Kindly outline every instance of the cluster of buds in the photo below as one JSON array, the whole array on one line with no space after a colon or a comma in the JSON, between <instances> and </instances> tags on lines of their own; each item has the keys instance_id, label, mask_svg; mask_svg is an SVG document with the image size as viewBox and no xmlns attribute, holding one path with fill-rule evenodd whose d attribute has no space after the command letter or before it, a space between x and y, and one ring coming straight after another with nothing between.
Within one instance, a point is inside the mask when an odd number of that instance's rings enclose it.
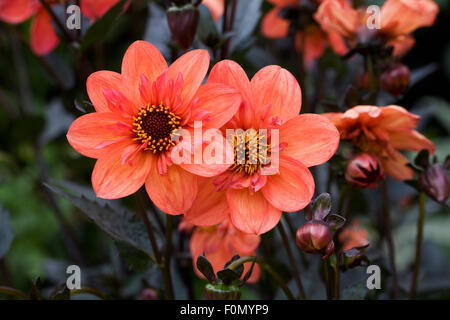
<instances>
[{"instance_id":1,"label":"cluster of buds","mask_svg":"<svg viewBox=\"0 0 450 320\"><path fill-rule=\"evenodd\" d=\"M330 214L331 208L331 197L327 192L320 195L305 208L305 218L309 221L297 230L296 237L296 243L299 248L307 253L316 254L321 254L323 259L327 258L334 252L335 246L333 240L333 236L332 232L342 227L345 222L345 218L336 214Z\"/></svg>"},{"instance_id":2,"label":"cluster of buds","mask_svg":"<svg viewBox=\"0 0 450 320\"><path fill-rule=\"evenodd\" d=\"M429 160L429 151L424 149L417 156L414 162L414 166L412 166L415 171L419 173L418 186L417 186L419 190L424 192L431 198L440 203L445 204L450 195L450 179L447 171L450 169L450 156L447 157L443 164L438 164L436 156L433 157L432 161Z\"/></svg>"},{"instance_id":3,"label":"cluster of buds","mask_svg":"<svg viewBox=\"0 0 450 320\"><path fill-rule=\"evenodd\" d=\"M174 41L179 45L181 49L186 50L190 48L194 40L200 16L198 8L202 0L167 0L166 2L169 6L166 12L168 24Z\"/></svg>"},{"instance_id":4,"label":"cluster of buds","mask_svg":"<svg viewBox=\"0 0 450 320\"><path fill-rule=\"evenodd\" d=\"M367 153L362 153L353 157L348 163L346 168L345 177L348 182L353 185L362 188L373 188L377 186L379 181L384 179L384 173L380 162L377 157Z\"/></svg>"},{"instance_id":5,"label":"cluster of buds","mask_svg":"<svg viewBox=\"0 0 450 320\"><path fill-rule=\"evenodd\" d=\"M389 66L381 75L380 79L381 83L381 87L387 92L396 97L401 96L406 90L409 86L410 82L410 72L409 68L405 65L400 63L396 63Z\"/></svg>"},{"instance_id":6,"label":"cluster of buds","mask_svg":"<svg viewBox=\"0 0 450 320\"><path fill-rule=\"evenodd\" d=\"M204 255L200 255L197 259L196 264L197 268L205 277L209 283L205 286L204 295L205 300L239 300L241 294L240 289L251 276L255 262L253 262L250 268L244 276L242 277L244 271L244 267L242 263L239 263L240 256L236 255L229 261L225 265L223 269L217 272L217 277L214 273L213 267Z\"/></svg>"}]
</instances>

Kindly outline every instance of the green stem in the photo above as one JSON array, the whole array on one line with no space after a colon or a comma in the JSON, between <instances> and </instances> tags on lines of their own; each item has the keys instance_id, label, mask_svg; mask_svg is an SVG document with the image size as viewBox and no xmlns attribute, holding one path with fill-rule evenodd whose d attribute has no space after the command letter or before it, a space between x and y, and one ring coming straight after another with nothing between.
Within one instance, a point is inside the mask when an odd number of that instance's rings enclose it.
<instances>
[{"instance_id":1,"label":"green stem","mask_svg":"<svg viewBox=\"0 0 450 320\"><path fill-rule=\"evenodd\" d=\"M337 266L333 268L334 270L334 298L335 300L339 300L340 298L340 273L339 266Z\"/></svg>"},{"instance_id":2,"label":"green stem","mask_svg":"<svg viewBox=\"0 0 450 320\"><path fill-rule=\"evenodd\" d=\"M392 227L390 215L389 202L387 186L387 182L385 180L382 184L383 202L383 215L385 227L386 238L388 246L390 264L391 266L392 277L394 289L394 298L397 299L399 298L399 288L398 279L395 261L395 251L392 233Z\"/></svg>"},{"instance_id":3,"label":"green stem","mask_svg":"<svg viewBox=\"0 0 450 320\"><path fill-rule=\"evenodd\" d=\"M172 244L173 222L173 216L169 215L166 215L167 220L166 221L166 250L165 254L163 271L166 287L166 291L167 299L172 300L174 299L174 294L172 281L170 269L171 262L172 248Z\"/></svg>"},{"instance_id":4,"label":"green stem","mask_svg":"<svg viewBox=\"0 0 450 320\"><path fill-rule=\"evenodd\" d=\"M71 290L70 293L70 297L71 297L78 294L82 294L86 293L94 295L98 297L103 300L108 300L107 296L104 295L104 294L97 290L93 288L87 287L83 287L83 288Z\"/></svg>"},{"instance_id":5,"label":"green stem","mask_svg":"<svg viewBox=\"0 0 450 320\"><path fill-rule=\"evenodd\" d=\"M258 264L262 268L268 272L280 286L286 295L290 300L295 300L294 296L286 284L282 279L280 275L268 264L261 259L257 257L253 256L246 256L240 258L232 263L228 266L229 269L234 270L245 263L252 262L254 262Z\"/></svg>"},{"instance_id":6,"label":"green stem","mask_svg":"<svg viewBox=\"0 0 450 320\"><path fill-rule=\"evenodd\" d=\"M421 192L419 196L419 214L417 228L416 249L415 254L415 258L413 275L411 287L410 292L410 300L415 298L418 280L418 276L420 267L421 249L422 247L423 233L425 214L425 208L426 196L424 192Z\"/></svg>"},{"instance_id":7,"label":"green stem","mask_svg":"<svg viewBox=\"0 0 450 320\"><path fill-rule=\"evenodd\" d=\"M324 278L326 291L326 295L328 300L331 300L331 292L330 281L329 264L328 259L324 260L322 260L322 264L324 273Z\"/></svg>"},{"instance_id":8,"label":"green stem","mask_svg":"<svg viewBox=\"0 0 450 320\"><path fill-rule=\"evenodd\" d=\"M16 297L23 300L30 300L30 297L26 294L21 291L10 287L4 286L0 286L0 293L3 294Z\"/></svg>"},{"instance_id":9,"label":"green stem","mask_svg":"<svg viewBox=\"0 0 450 320\"><path fill-rule=\"evenodd\" d=\"M290 246L288 237L284 227L283 226L283 221L282 219L278 225L278 229L282 238L292 269L292 274L295 281L298 287L300 297L303 301L306 297L302 282L299 273L295 259L292 251Z\"/></svg>"}]
</instances>

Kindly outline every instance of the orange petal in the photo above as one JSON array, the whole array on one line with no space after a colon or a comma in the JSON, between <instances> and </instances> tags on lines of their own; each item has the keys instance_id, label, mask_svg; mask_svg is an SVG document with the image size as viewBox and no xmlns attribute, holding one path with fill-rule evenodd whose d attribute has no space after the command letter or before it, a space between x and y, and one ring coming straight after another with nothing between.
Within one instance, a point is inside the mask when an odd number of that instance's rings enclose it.
<instances>
[{"instance_id":1,"label":"orange petal","mask_svg":"<svg viewBox=\"0 0 450 320\"><path fill-rule=\"evenodd\" d=\"M320 5L314 16L315 20L321 25L322 29L328 32L334 32L347 38L354 38L356 34L359 23L359 15L357 11L351 7L351 6L347 1L333 0L325 0Z\"/></svg>"},{"instance_id":2,"label":"orange petal","mask_svg":"<svg viewBox=\"0 0 450 320\"><path fill-rule=\"evenodd\" d=\"M334 52L340 55L344 55L348 53L349 50L343 37L339 34L335 32L328 32L328 38L330 45Z\"/></svg>"},{"instance_id":3,"label":"orange petal","mask_svg":"<svg viewBox=\"0 0 450 320\"><path fill-rule=\"evenodd\" d=\"M76 119L71 125L67 134L67 138L72 147L80 153L85 156L98 159L105 149L101 147L102 144L109 145L127 136L132 134L132 128L127 128L126 123L118 114L110 112L106 113L92 113L84 115ZM124 123L123 128L118 128L118 130L111 129L115 127L119 124Z\"/></svg>"},{"instance_id":4,"label":"orange petal","mask_svg":"<svg viewBox=\"0 0 450 320\"><path fill-rule=\"evenodd\" d=\"M381 128L389 131L394 130L400 130L415 129L417 125L420 118L418 115L413 114L409 112L404 108L399 106L393 105L389 105L391 106L379 107L382 114L382 120L379 125ZM372 108L377 108L376 106Z\"/></svg>"},{"instance_id":5,"label":"orange petal","mask_svg":"<svg viewBox=\"0 0 450 320\"><path fill-rule=\"evenodd\" d=\"M266 111L265 106L271 105L267 119L269 122L271 117L276 117L283 122L285 122L299 114L301 107L301 103L302 99L300 87L294 76L288 71L278 66L271 65L263 68L255 74L251 81L251 86L254 98L256 118L261 118Z\"/></svg>"},{"instance_id":6,"label":"orange petal","mask_svg":"<svg viewBox=\"0 0 450 320\"><path fill-rule=\"evenodd\" d=\"M279 7L275 7L266 14L263 19L261 25L263 35L269 38L282 38L287 36L290 24L289 20L284 19L279 16L279 11L283 8Z\"/></svg>"},{"instance_id":7,"label":"orange petal","mask_svg":"<svg viewBox=\"0 0 450 320\"><path fill-rule=\"evenodd\" d=\"M395 159L390 157L390 158L381 158L383 168L386 173L395 179L402 181L404 180L408 180L412 179L414 175L414 171L410 168L406 166L409 162L409 161L405 156L398 152L395 152Z\"/></svg>"},{"instance_id":8,"label":"orange petal","mask_svg":"<svg viewBox=\"0 0 450 320\"><path fill-rule=\"evenodd\" d=\"M168 69L168 78L176 81L180 73L181 73L183 81L183 88L181 94L181 98L184 103L189 103L202 83L209 68L210 58L208 51L201 49L193 50L186 53L176 60Z\"/></svg>"},{"instance_id":9,"label":"orange petal","mask_svg":"<svg viewBox=\"0 0 450 320\"><path fill-rule=\"evenodd\" d=\"M122 154L126 148L130 146L130 141L124 141L112 145L106 148L96 163L92 175L92 184L97 197L107 199L115 199L124 197L135 193L144 183L148 175L152 165L151 159L152 157L149 153L143 152L139 152L134 160L133 165L126 164L122 164Z\"/></svg>"},{"instance_id":10,"label":"orange petal","mask_svg":"<svg viewBox=\"0 0 450 320\"><path fill-rule=\"evenodd\" d=\"M180 166L176 165L169 166L166 175L160 175L157 168L155 160L152 165L152 169L145 183L146 190L150 198L159 209L168 214L175 215L184 214L189 210L193 203L197 194L198 189L196 176L182 169Z\"/></svg>"},{"instance_id":11,"label":"orange petal","mask_svg":"<svg viewBox=\"0 0 450 320\"><path fill-rule=\"evenodd\" d=\"M34 13L36 8L34 0L2 0L0 3L0 19L8 23L17 24L15 23L20 23L26 20Z\"/></svg>"},{"instance_id":12,"label":"orange petal","mask_svg":"<svg viewBox=\"0 0 450 320\"><path fill-rule=\"evenodd\" d=\"M198 186L198 193L196 198L190 209L185 213L185 220L197 226L210 226L219 224L228 217L229 213L225 192L219 191L220 192L215 191L215 187L213 184L213 179L201 179Z\"/></svg>"},{"instance_id":13,"label":"orange petal","mask_svg":"<svg viewBox=\"0 0 450 320\"><path fill-rule=\"evenodd\" d=\"M38 55L45 55L51 52L59 44L59 39L54 30L52 24L52 19L45 9L41 8L37 13L32 23L31 30L31 50Z\"/></svg>"},{"instance_id":14,"label":"orange petal","mask_svg":"<svg viewBox=\"0 0 450 320\"><path fill-rule=\"evenodd\" d=\"M418 132L414 130L409 130L407 131L401 131L391 132L389 135L389 141L394 148L401 150L419 151L423 149L428 149L432 154L435 150L435 147L431 141L424 136Z\"/></svg>"},{"instance_id":15,"label":"orange petal","mask_svg":"<svg viewBox=\"0 0 450 320\"><path fill-rule=\"evenodd\" d=\"M189 163L185 161L179 163L182 168L196 175L204 177L211 177L219 175L228 169L233 162L234 155L232 146L225 139L220 131L211 129L212 130L205 131L202 137L202 140L198 141L197 140L194 133L190 136L194 138L191 143L190 154L186 157L191 159ZM177 148L172 148L172 161L174 158L173 153L179 152ZM214 133L214 135L209 136L209 133ZM189 131L194 132L194 129Z\"/></svg>"},{"instance_id":16,"label":"orange petal","mask_svg":"<svg viewBox=\"0 0 450 320\"><path fill-rule=\"evenodd\" d=\"M108 102L104 94L104 90L116 90L120 92L123 88L122 78L120 74L110 71L98 71L93 73L88 77L86 85L88 95L97 112L111 112Z\"/></svg>"},{"instance_id":17,"label":"orange petal","mask_svg":"<svg viewBox=\"0 0 450 320\"><path fill-rule=\"evenodd\" d=\"M235 232L231 233L230 239L233 246L235 248L239 251L241 256L249 255L255 251L259 245L260 241L260 237L259 235L249 234L242 232L238 230L232 230ZM235 228L232 226L230 226L230 228Z\"/></svg>"},{"instance_id":18,"label":"orange petal","mask_svg":"<svg viewBox=\"0 0 450 320\"><path fill-rule=\"evenodd\" d=\"M401 35L388 42L386 45L389 46L393 46L394 48L393 52L393 56L398 57L402 57L408 53L414 45L415 44L415 40L412 36L408 35Z\"/></svg>"},{"instance_id":19,"label":"orange petal","mask_svg":"<svg viewBox=\"0 0 450 320\"><path fill-rule=\"evenodd\" d=\"M381 28L380 33L387 34L392 37L409 34L420 27L429 26L433 25L439 10L438 4L431 0L387 0L382 7L380 14L382 18L381 21Z\"/></svg>"},{"instance_id":20,"label":"orange petal","mask_svg":"<svg viewBox=\"0 0 450 320\"><path fill-rule=\"evenodd\" d=\"M268 176L266 185L262 188L262 192L267 200L276 208L282 211L293 212L303 209L310 202L313 195L315 186L313 177L308 169L300 162L289 157L284 156L280 156L279 167L280 174L277 174Z\"/></svg>"},{"instance_id":21,"label":"orange petal","mask_svg":"<svg viewBox=\"0 0 450 320\"><path fill-rule=\"evenodd\" d=\"M324 116L313 114L303 114L295 117L281 126L279 131L280 141L287 143L281 154L297 159L307 167L321 164L329 160L336 151L339 144L339 140L340 136L338 131L331 121Z\"/></svg>"},{"instance_id":22,"label":"orange petal","mask_svg":"<svg viewBox=\"0 0 450 320\"><path fill-rule=\"evenodd\" d=\"M143 74L150 84L154 82L168 67L164 58L158 49L153 45L145 41L136 41L127 49L122 62L122 76L124 81L132 91L134 97L140 97L140 93L139 89L141 82L141 77ZM147 103L150 101L140 101L143 103Z\"/></svg>"},{"instance_id":23,"label":"orange petal","mask_svg":"<svg viewBox=\"0 0 450 320\"><path fill-rule=\"evenodd\" d=\"M243 232L251 234L262 234L274 228L281 218L281 210L274 208L264 197L261 191L251 194L247 187L244 189L228 189L226 193L230 212L230 217L233 224L236 228Z\"/></svg>"},{"instance_id":24,"label":"orange petal","mask_svg":"<svg viewBox=\"0 0 450 320\"><path fill-rule=\"evenodd\" d=\"M310 25L305 28L303 32L297 32L296 35L295 42L297 51L303 52L303 58L305 63L309 64L315 60L321 57L326 48L328 44L328 37L318 26L314 25Z\"/></svg>"},{"instance_id":25,"label":"orange petal","mask_svg":"<svg viewBox=\"0 0 450 320\"><path fill-rule=\"evenodd\" d=\"M240 93L235 89L221 83L210 83L205 84L200 87L196 95L198 99L198 103L192 111L192 120L201 120L198 115L208 112L206 115L206 120L203 129L219 129L230 120L238 110L242 99Z\"/></svg>"},{"instance_id":26,"label":"orange petal","mask_svg":"<svg viewBox=\"0 0 450 320\"><path fill-rule=\"evenodd\" d=\"M216 21L220 18L219 17L223 15L224 9L224 0L203 0L203 2L202 3L209 9L214 20L215 21Z\"/></svg>"},{"instance_id":27,"label":"orange petal","mask_svg":"<svg viewBox=\"0 0 450 320\"><path fill-rule=\"evenodd\" d=\"M112 7L119 1L117 0L81 0L80 4L82 13L86 16L92 21L93 21L101 17Z\"/></svg>"}]
</instances>

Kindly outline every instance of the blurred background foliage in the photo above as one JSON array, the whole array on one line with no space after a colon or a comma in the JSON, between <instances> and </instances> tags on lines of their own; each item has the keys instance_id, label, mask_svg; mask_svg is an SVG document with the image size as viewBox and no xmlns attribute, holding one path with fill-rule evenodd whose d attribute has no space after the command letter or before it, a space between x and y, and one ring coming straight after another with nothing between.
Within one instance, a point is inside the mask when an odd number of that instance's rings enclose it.
<instances>
[{"instance_id":1,"label":"blurred background foliage","mask_svg":"<svg viewBox=\"0 0 450 320\"><path fill-rule=\"evenodd\" d=\"M118 201L95 200L90 184L90 176L95 160L83 157L70 147L65 136L70 123L85 111L90 112L94 109L88 101L85 84L88 75L98 69L120 71L122 57L127 47L138 38L155 44L170 62L183 53L170 38L163 1L134 0L123 16L118 9L91 26L85 17L82 22L82 40L79 49L63 40L55 51L44 57L36 57L28 47L30 21L14 27L0 22L0 205L0 283L29 292L32 283L39 277L43 291L48 293L65 282L67 265L81 264L84 283L97 288L114 298L139 298L143 288L148 287L158 290L161 286L160 274L150 260L132 246L139 242L139 231L142 226L136 223L133 230L137 242L133 244L115 241L88 219L83 211L93 220L104 219L113 224L126 217L132 220L135 201L132 197ZM422 116L419 130L436 144L438 157L442 161L450 151L450 7L448 0L439 0L440 12L435 25L416 31L416 45L402 61L412 69L412 85L399 100L382 95L380 105L394 103ZM241 64L250 76L267 64L278 64L291 71L311 98L318 80L314 69L303 82L299 76L296 57L288 40L267 40L260 33L260 19L273 5L261 0L240 0L238 4L233 32L231 38L229 57ZM450 216L448 210L428 200L419 298L450 298ZM389 181L397 259L402 287L409 288L410 270L413 261L417 214L417 192L403 183ZM377 228L379 204L377 191L369 190L353 196L352 214L369 233L370 247L368 255L372 262L384 265L385 249L380 243L380 232ZM328 49L319 64L327 70L323 84L324 96L328 101L342 101L346 89L358 71L358 64L342 60ZM174 274L176 298L201 297L205 282L194 275L189 254L189 238L178 233L174 242L179 248ZM281 241L278 232L272 231L264 235L258 253L281 272L295 292L295 286L289 276L289 264L284 252L276 249ZM365 287L366 271L358 268L342 274L343 299L386 297L382 292L369 292ZM307 290L312 298L326 298L317 269L320 263L320 256L307 256L304 262L296 255ZM221 19L214 25L208 10L201 5L200 25L193 47L210 49L213 64L220 58L217 50L208 48L208 37L221 32ZM264 272L258 284L245 286L243 298L286 298ZM317 193L325 191L327 164L316 169ZM304 221L301 214L289 214L297 228ZM333 200L337 205L339 191L336 185L332 191ZM64 197L56 195L44 183L58 186L55 190ZM325 112L323 105L317 104L316 113ZM372 0L370 4L384 2ZM391 285L383 282L382 288Z\"/></svg>"}]
</instances>

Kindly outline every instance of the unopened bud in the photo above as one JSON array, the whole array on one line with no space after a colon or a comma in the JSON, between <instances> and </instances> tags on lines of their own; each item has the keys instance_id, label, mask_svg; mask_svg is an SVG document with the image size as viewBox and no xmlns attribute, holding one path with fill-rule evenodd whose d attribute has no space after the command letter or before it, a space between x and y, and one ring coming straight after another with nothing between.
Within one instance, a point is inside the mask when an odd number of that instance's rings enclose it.
<instances>
[{"instance_id":1,"label":"unopened bud","mask_svg":"<svg viewBox=\"0 0 450 320\"><path fill-rule=\"evenodd\" d=\"M147 288L143 290L141 294L141 299L144 300L158 300L158 295L156 291L152 289L148 288Z\"/></svg>"},{"instance_id":2,"label":"unopened bud","mask_svg":"<svg viewBox=\"0 0 450 320\"><path fill-rule=\"evenodd\" d=\"M377 186L379 181L380 180L384 179L384 174L380 163L378 159L374 156L370 154L366 153L362 153L357 155L350 160L347 165L345 176L346 180L350 183L356 186L363 188L373 188Z\"/></svg>"},{"instance_id":3,"label":"unopened bud","mask_svg":"<svg viewBox=\"0 0 450 320\"><path fill-rule=\"evenodd\" d=\"M296 243L299 248L304 251L308 253L317 254L321 254L324 256L321 258L325 259L333 253L334 249L334 243L332 238L332 234L331 230L325 222L316 220L313 220L306 223L297 230L296 237Z\"/></svg>"},{"instance_id":4,"label":"unopened bud","mask_svg":"<svg viewBox=\"0 0 450 320\"><path fill-rule=\"evenodd\" d=\"M399 96L403 94L409 86L410 80L410 72L409 68L405 65L401 64L395 64L390 66L387 70L383 72L380 79L382 88L389 93L394 96Z\"/></svg>"},{"instance_id":5,"label":"unopened bud","mask_svg":"<svg viewBox=\"0 0 450 320\"><path fill-rule=\"evenodd\" d=\"M447 169L443 166L437 163L428 166L420 175L419 180L419 185L422 190L429 196L439 202L445 202L449 198L450 192L450 179L447 172Z\"/></svg>"},{"instance_id":6,"label":"unopened bud","mask_svg":"<svg viewBox=\"0 0 450 320\"><path fill-rule=\"evenodd\" d=\"M191 4L187 4L181 7L172 6L167 10L167 14L168 24L174 40L183 50L189 49L193 42L196 33L199 20L199 12L197 8Z\"/></svg>"}]
</instances>

